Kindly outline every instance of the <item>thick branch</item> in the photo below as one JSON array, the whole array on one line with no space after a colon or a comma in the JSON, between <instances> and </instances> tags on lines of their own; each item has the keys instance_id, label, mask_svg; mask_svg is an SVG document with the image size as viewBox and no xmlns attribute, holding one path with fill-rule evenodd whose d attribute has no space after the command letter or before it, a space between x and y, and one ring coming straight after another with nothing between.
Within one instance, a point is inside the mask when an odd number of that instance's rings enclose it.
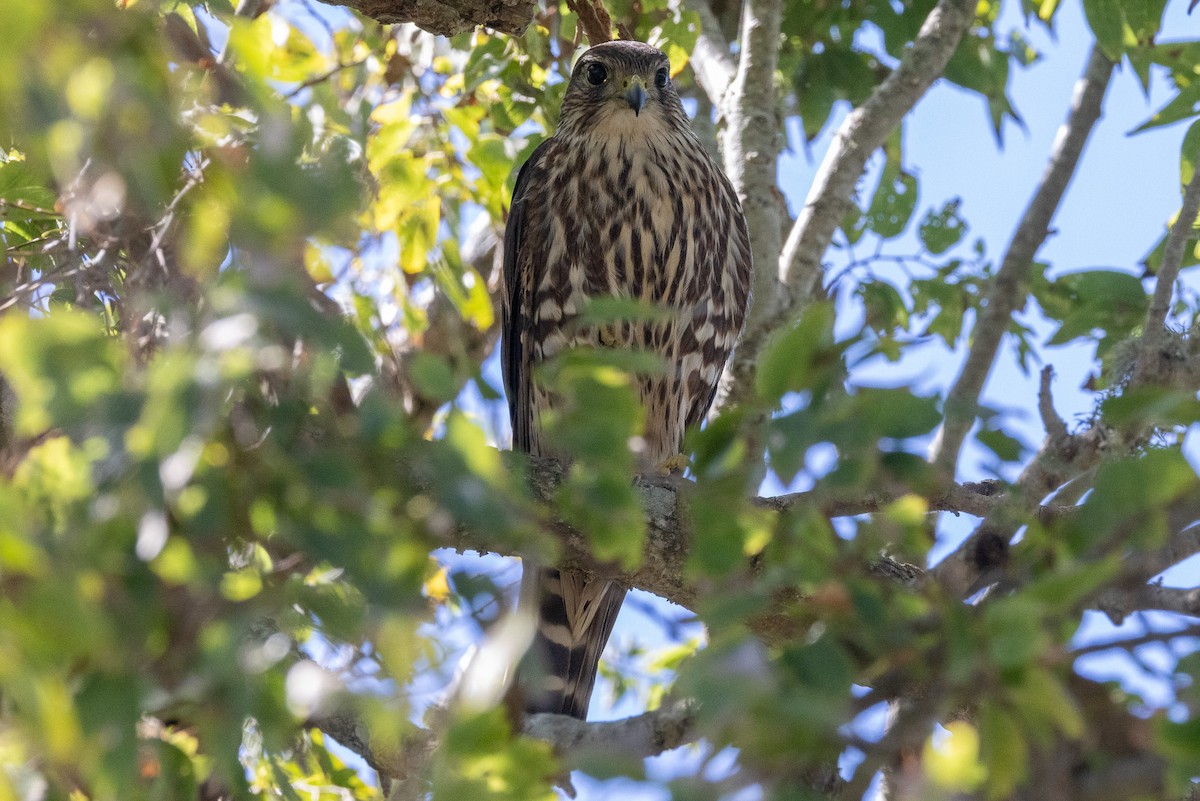
<instances>
[{"instance_id":1,"label":"thick branch","mask_svg":"<svg viewBox=\"0 0 1200 801\"><path fill-rule=\"evenodd\" d=\"M694 740L694 706L687 702L678 702L659 709L621 720L589 723L568 716L552 714L535 714L525 720L523 731L525 735L551 743L555 751L569 767L573 758L587 752L608 751L634 758L654 756Z\"/></svg>"},{"instance_id":2,"label":"thick branch","mask_svg":"<svg viewBox=\"0 0 1200 801\"><path fill-rule=\"evenodd\" d=\"M1200 618L1200 587L1191 589L1168 587L1155 584L1147 584L1132 590L1124 590L1116 589L1104 592L1094 604L1095 608L1105 613L1115 625L1120 625L1132 612L1151 610L1172 612Z\"/></svg>"},{"instance_id":3,"label":"thick branch","mask_svg":"<svg viewBox=\"0 0 1200 801\"><path fill-rule=\"evenodd\" d=\"M556 561L560 567L618 580L627 586L642 589L691 609L704 589L687 577L686 564L689 551L690 531L687 518L688 496L694 485L689 481L674 478L639 477L636 484L641 494L647 526L641 565L634 571L624 571L614 565L601 563L592 556L586 536L563 523L554 524L553 531L562 549ZM898 485L859 496L818 491L752 499L755 506L780 512L813 505L830 518L876 513L905 494L918 491ZM984 516L1004 501L999 482L988 481L969 484L954 484L926 495L930 512L944 511ZM529 483L538 498L549 501L566 476L562 465L553 459L524 457L529 461ZM485 533L463 528L455 531L445 545L460 551L492 552L507 555L520 555L515 549L502 547ZM768 640L778 634L765 618L755 629ZM1061 510L1049 506L1037 512L1049 518L1061 514Z\"/></svg>"},{"instance_id":4,"label":"thick branch","mask_svg":"<svg viewBox=\"0 0 1200 801\"><path fill-rule=\"evenodd\" d=\"M838 131L818 171L801 212L789 234L778 259L777 271L768 296L760 294L731 368L733 387L728 400L742 400L754 385L753 376L758 351L768 336L803 309L817 293L821 284L822 259L836 231L853 204L854 192L869 159L940 75L972 21L976 4L970 0L940 0L928 17L912 45L897 67L860 107L851 112ZM760 273L777 265L760 263Z\"/></svg>"},{"instance_id":5,"label":"thick branch","mask_svg":"<svg viewBox=\"0 0 1200 801\"><path fill-rule=\"evenodd\" d=\"M781 15L780 0L747 0L743 10L740 38L740 55L737 71L720 107L728 124L723 143L725 170L739 196L747 222L754 263L752 320L770 306L766 301L776 293L777 279L774 268L782 248L781 228L783 208L778 199L777 175L781 125L776 87Z\"/></svg>"},{"instance_id":6,"label":"thick branch","mask_svg":"<svg viewBox=\"0 0 1200 801\"><path fill-rule=\"evenodd\" d=\"M596 45L612 40L612 21L607 11L599 0L567 0L568 7L577 17L590 45Z\"/></svg>"},{"instance_id":7,"label":"thick branch","mask_svg":"<svg viewBox=\"0 0 1200 801\"><path fill-rule=\"evenodd\" d=\"M1093 47L1084 75L1076 86L1068 118L1058 132L1047 170L1016 230L994 280L973 332L973 340L961 373L948 394L945 405L945 421L935 459L936 464L948 477L953 475L963 441L974 422L977 401L994 363L1003 336L1009 326L1013 313L1025 304L1028 271L1036 254L1048 236L1050 224L1079 162L1084 145L1101 114L1102 105L1113 67L1098 47Z\"/></svg>"},{"instance_id":8,"label":"thick branch","mask_svg":"<svg viewBox=\"0 0 1200 801\"><path fill-rule=\"evenodd\" d=\"M537 3L532 0L321 0L327 4L349 7L368 17L385 24L410 22L433 34L451 36L481 26L517 36L523 35L533 18Z\"/></svg>"},{"instance_id":9,"label":"thick branch","mask_svg":"<svg viewBox=\"0 0 1200 801\"><path fill-rule=\"evenodd\" d=\"M698 737L694 728L695 708L691 702L679 701L649 712L619 720L588 723L565 715L539 714L525 718L522 734L548 742L567 768L587 754L606 753L637 759L649 757L694 741ZM400 789L393 788L392 798L423 798L427 789L425 775L438 746L438 736L432 728L414 731L399 749L383 751L373 747L362 721L347 712L318 718L309 722L360 756L385 779L400 785Z\"/></svg>"}]
</instances>

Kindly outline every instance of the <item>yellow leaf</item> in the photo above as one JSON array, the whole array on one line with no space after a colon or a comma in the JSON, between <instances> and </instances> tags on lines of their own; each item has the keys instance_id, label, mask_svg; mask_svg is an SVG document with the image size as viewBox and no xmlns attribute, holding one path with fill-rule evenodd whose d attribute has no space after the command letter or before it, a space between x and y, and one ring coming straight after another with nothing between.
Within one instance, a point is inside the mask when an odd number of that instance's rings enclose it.
<instances>
[{"instance_id":1,"label":"yellow leaf","mask_svg":"<svg viewBox=\"0 0 1200 801\"><path fill-rule=\"evenodd\" d=\"M310 276L316 284L332 284L335 280L327 250L308 241L305 246L304 261L305 267Z\"/></svg>"},{"instance_id":2,"label":"yellow leaf","mask_svg":"<svg viewBox=\"0 0 1200 801\"><path fill-rule=\"evenodd\" d=\"M426 579L423 585L424 594L432 600L439 603L444 602L449 596L451 591L448 579L448 572L444 566L438 566L434 573Z\"/></svg>"},{"instance_id":3,"label":"yellow leaf","mask_svg":"<svg viewBox=\"0 0 1200 801\"><path fill-rule=\"evenodd\" d=\"M970 792L977 788L987 775L986 769L979 761L980 742L978 732L971 724L961 721L954 721L945 726L947 737L932 737L926 741L923 753L923 763L926 774L932 782L945 789L955 792Z\"/></svg>"},{"instance_id":4,"label":"yellow leaf","mask_svg":"<svg viewBox=\"0 0 1200 801\"><path fill-rule=\"evenodd\" d=\"M898 498L886 507L884 511L889 518L900 525L917 526L922 524L928 511L928 503L926 499L911 493Z\"/></svg>"}]
</instances>

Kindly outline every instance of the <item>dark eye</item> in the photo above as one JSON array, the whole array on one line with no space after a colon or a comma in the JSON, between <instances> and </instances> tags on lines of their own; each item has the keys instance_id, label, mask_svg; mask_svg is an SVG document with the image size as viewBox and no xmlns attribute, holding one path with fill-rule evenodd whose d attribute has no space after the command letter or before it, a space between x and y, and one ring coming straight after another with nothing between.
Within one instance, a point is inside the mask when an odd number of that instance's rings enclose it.
<instances>
[{"instance_id":1,"label":"dark eye","mask_svg":"<svg viewBox=\"0 0 1200 801\"><path fill-rule=\"evenodd\" d=\"M667 67L662 67L657 72L655 78L655 84L657 88L662 89L666 87L669 81L669 73Z\"/></svg>"},{"instance_id":2,"label":"dark eye","mask_svg":"<svg viewBox=\"0 0 1200 801\"><path fill-rule=\"evenodd\" d=\"M599 63L593 62L587 66L586 74L588 82L593 85L598 86L604 83L608 77L608 72L605 66Z\"/></svg>"}]
</instances>

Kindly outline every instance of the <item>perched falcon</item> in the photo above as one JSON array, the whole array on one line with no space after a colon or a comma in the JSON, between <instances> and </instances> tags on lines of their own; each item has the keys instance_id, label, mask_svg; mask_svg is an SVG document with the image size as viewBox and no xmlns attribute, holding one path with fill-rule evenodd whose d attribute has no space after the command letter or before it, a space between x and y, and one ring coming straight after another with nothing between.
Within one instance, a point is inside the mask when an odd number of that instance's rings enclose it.
<instances>
[{"instance_id":1,"label":"perched falcon","mask_svg":"<svg viewBox=\"0 0 1200 801\"><path fill-rule=\"evenodd\" d=\"M620 40L594 46L578 59L565 94L557 132L535 150L518 175L504 239L503 369L515 449L543 456L559 455L543 436L540 417L555 401L534 379L535 366L565 349L582 346L645 350L660 356L667 370L638 377L639 391L645 414L643 464L659 465L679 454L685 427L700 424L711 404L723 368L744 323L751 276L751 255L745 219L732 185L695 136L671 79L667 56L649 44ZM538 566L526 570L521 601L538 612L538 626L531 654L540 666L535 679L522 675L521 692L528 712L557 712L585 719L600 657L626 592L618 583ZM666 317L612 327L601 334L596 328L571 324L591 298L615 296L669 309Z\"/></svg>"}]
</instances>

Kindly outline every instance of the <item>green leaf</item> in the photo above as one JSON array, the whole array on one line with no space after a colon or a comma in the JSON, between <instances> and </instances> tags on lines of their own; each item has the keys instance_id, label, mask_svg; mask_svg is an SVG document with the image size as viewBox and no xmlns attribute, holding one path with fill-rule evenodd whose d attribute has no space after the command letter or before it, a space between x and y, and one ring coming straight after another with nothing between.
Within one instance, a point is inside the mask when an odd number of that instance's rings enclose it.
<instances>
[{"instance_id":1,"label":"green leaf","mask_svg":"<svg viewBox=\"0 0 1200 801\"><path fill-rule=\"evenodd\" d=\"M856 391L853 415L855 424L875 433L880 437L895 439L904 439L921 436L933 430L941 421L941 415L938 409L939 399L934 396L923 397L915 395L904 389L889 389L863 388Z\"/></svg>"},{"instance_id":2,"label":"green leaf","mask_svg":"<svg viewBox=\"0 0 1200 801\"><path fill-rule=\"evenodd\" d=\"M755 381L756 394L761 401L773 408L788 391L798 391L811 385L814 379L822 376L824 368L828 368L833 342L834 307L829 303L815 303L806 309L795 326L782 332L768 344L760 358Z\"/></svg>"},{"instance_id":3,"label":"green leaf","mask_svg":"<svg viewBox=\"0 0 1200 801\"><path fill-rule=\"evenodd\" d=\"M1153 45L1155 38L1160 31L1167 0L1120 0L1121 9L1124 14L1127 25L1138 46Z\"/></svg>"},{"instance_id":4,"label":"green leaf","mask_svg":"<svg viewBox=\"0 0 1200 801\"><path fill-rule=\"evenodd\" d=\"M916 177L902 171L897 163L889 162L889 166L885 169L866 215L867 226L878 235L886 239L898 236L906 227L914 211L918 196L918 186Z\"/></svg>"},{"instance_id":5,"label":"green leaf","mask_svg":"<svg viewBox=\"0 0 1200 801\"><path fill-rule=\"evenodd\" d=\"M1089 25L1105 55L1112 61L1120 61L1124 53L1126 36L1128 28L1120 0L1083 0L1084 11Z\"/></svg>"},{"instance_id":6,"label":"green leaf","mask_svg":"<svg viewBox=\"0 0 1200 801\"><path fill-rule=\"evenodd\" d=\"M1057 293L1066 301L1060 305L1062 326L1046 344L1053 345L1063 344L1079 337L1094 336L1100 331L1099 338L1113 337L1119 339L1127 337L1143 322L1148 301L1144 289L1138 276L1114 270L1090 270L1062 276L1055 281L1052 292ZM1047 314L1054 318L1056 309L1044 305Z\"/></svg>"},{"instance_id":7,"label":"green leaf","mask_svg":"<svg viewBox=\"0 0 1200 801\"><path fill-rule=\"evenodd\" d=\"M1180 175L1181 185L1186 187L1192 180L1196 167L1197 162L1200 158L1200 120L1196 120L1189 128L1183 139L1181 150L1181 164Z\"/></svg>"},{"instance_id":8,"label":"green leaf","mask_svg":"<svg viewBox=\"0 0 1200 801\"><path fill-rule=\"evenodd\" d=\"M981 742L981 763L988 767L987 795L989 799L1007 798L1026 776L1028 768L1028 751L1024 734L1009 711L993 700L986 698L980 706L979 715Z\"/></svg>"},{"instance_id":9,"label":"green leaf","mask_svg":"<svg viewBox=\"0 0 1200 801\"><path fill-rule=\"evenodd\" d=\"M60 311L50 318L31 318L10 314L0 320L0 370L10 381L20 401L17 406L16 429L26 435L39 434L51 426L78 427L98 419L102 401L111 402L120 387L125 355L119 343L108 335L96 318L81 314Z\"/></svg>"},{"instance_id":10,"label":"green leaf","mask_svg":"<svg viewBox=\"0 0 1200 801\"><path fill-rule=\"evenodd\" d=\"M924 247L932 254L940 255L961 241L969 229L968 225L959 213L961 199L956 198L949 201L939 210L935 212L932 208L925 215L918 230L918 234Z\"/></svg>"},{"instance_id":11,"label":"green leaf","mask_svg":"<svg viewBox=\"0 0 1200 801\"><path fill-rule=\"evenodd\" d=\"M1048 642L1041 626L1042 608L1038 603L1024 596L1018 595L1004 598L989 604L983 612L984 623L989 636L989 657L1002 670L1009 670L1026 666L1043 653Z\"/></svg>"},{"instance_id":12,"label":"green leaf","mask_svg":"<svg viewBox=\"0 0 1200 801\"><path fill-rule=\"evenodd\" d=\"M823 636L811 643L786 649L781 656L782 664L790 676L800 683L803 688L800 692L814 692L836 694L848 694L854 675L854 664L845 650L830 636Z\"/></svg>"},{"instance_id":13,"label":"green leaf","mask_svg":"<svg viewBox=\"0 0 1200 801\"><path fill-rule=\"evenodd\" d=\"M985 429L977 433L976 439L995 454L1002 462L1015 462L1021 459L1027 450L1022 442L1001 429Z\"/></svg>"},{"instance_id":14,"label":"green leaf","mask_svg":"<svg viewBox=\"0 0 1200 801\"><path fill-rule=\"evenodd\" d=\"M906 328L909 320L907 306L899 291L887 281L881 279L860 283L855 292L862 298L867 324L882 336L897 330Z\"/></svg>"},{"instance_id":15,"label":"green leaf","mask_svg":"<svg viewBox=\"0 0 1200 801\"><path fill-rule=\"evenodd\" d=\"M1057 730L1069 739L1076 740L1085 734L1085 723L1074 698L1060 680L1049 671L1041 668L1033 668L1025 672L1019 684L1008 690L1015 706L1027 720L1030 731L1047 733Z\"/></svg>"},{"instance_id":16,"label":"green leaf","mask_svg":"<svg viewBox=\"0 0 1200 801\"><path fill-rule=\"evenodd\" d=\"M1137 133L1171 124L1181 120L1196 116L1200 108L1200 83L1191 83L1183 86L1175 97L1158 110L1147 120L1133 129L1130 133Z\"/></svg>"},{"instance_id":17,"label":"green leaf","mask_svg":"<svg viewBox=\"0 0 1200 801\"><path fill-rule=\"evenodd\" d=\"M438 403L448 402L457 394L458 386L453 370L441 357L425 352L419 351L414 354L409 366L409 374L418 393L428 399Z\"/></svg>"}]
</instances>

